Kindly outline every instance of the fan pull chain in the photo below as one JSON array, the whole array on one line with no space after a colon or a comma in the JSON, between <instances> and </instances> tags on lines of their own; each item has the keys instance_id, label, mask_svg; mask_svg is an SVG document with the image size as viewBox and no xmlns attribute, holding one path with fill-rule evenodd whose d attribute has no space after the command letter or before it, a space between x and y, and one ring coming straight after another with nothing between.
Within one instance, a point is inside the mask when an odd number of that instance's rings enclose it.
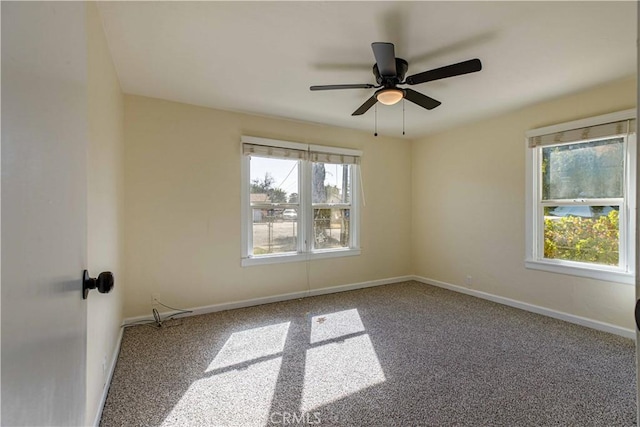
<instances>
[{"instance_id":1,"label":"fan pull chain","mask_svg":"<svg viewBox=\"0 0 640 427\"><path fill-rule=\"evenodd\" d=\"M405 101L403 97L403 128L402 134L405 135Z\"/></svg>"},{"instance_id":2,"label":"fan pull chain","mask_svg":"<svg viewBox=\"0 0 640 427\"><path fill-rule=\"evenodd\" d=\"M374 113L375 113L374 116L375 117L374 122L375 123L374 136L376 137L378 136L377 129L377 104L376 102Z\"/></svg>"}]
</instances>

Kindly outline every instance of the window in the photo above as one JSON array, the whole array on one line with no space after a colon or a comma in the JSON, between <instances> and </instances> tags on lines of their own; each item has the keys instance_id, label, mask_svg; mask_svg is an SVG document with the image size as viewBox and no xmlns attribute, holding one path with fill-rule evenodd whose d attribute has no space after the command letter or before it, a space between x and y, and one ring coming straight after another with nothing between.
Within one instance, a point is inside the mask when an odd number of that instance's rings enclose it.
<instances>
[{"instance_id":1,"label":"window","mask_svg":"<svg viewBox=\"0 0 640 427\"><path fill-rule=\"evenodd\" d=\"M535 130L527 132L527 267L531 268L625 283L634 283L635 223L635 180L636 160L635 109Z\"/></svg>"},{"instance_id":2,"label":"window","mask_svg":"<svg viewBox=\"0 0 640 427\"><path fill-rule=\"evenodd\" d=\"M243 241L242 266L248 265L298 261L314 258L355 255L359 255L358 222L358 170L361 151L242 136L243 165Z\"/></svg>"}]
</instances>

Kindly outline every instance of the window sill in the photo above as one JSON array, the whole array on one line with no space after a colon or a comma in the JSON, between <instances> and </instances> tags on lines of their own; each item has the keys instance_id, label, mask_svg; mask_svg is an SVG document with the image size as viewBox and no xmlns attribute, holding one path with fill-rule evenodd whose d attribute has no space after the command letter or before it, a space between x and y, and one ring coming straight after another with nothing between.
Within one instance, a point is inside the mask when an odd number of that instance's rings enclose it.
<instances>
[{"instance_id":1,"label":"window sill","mask_svg":"<svg viewBox=\"0 0 640 427\"><path fill-rule=\"evenodd\" d=\"M580 264L572 265L550 261L534 260L525 260L525 268L556 273L589 278L597 280L634 285L635 283L635 274L612 269L592 267Z\"/></svg>"},{"instance_id":2,"label":"window sill","mask_svg":"<svg viewBox=\"0 0 640 427\"><path fill-rule=\"evenodd\" d=\"M258 265L277 264L295 262L303 262L308 260L312 260L353 256L357 256L361 254L360 249L340 249L336 250L331 250L319 251L311 253L296 253L272 255L242 258L241 265L244 267Z\"/></svg>"}]
</instances>

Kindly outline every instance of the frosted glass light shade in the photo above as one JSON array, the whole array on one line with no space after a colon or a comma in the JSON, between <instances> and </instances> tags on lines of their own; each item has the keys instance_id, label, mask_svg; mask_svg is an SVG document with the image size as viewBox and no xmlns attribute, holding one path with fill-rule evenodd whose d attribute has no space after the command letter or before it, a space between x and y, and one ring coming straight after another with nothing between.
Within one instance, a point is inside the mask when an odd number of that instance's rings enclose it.
<instances>
[{"instance_id":1,"label":"frosted glass light shade","mask_svg":"<svg viewBox=\"0 0 640 427\"><path fill-rule=\"evenodd\" d=\"M376 95L376 99L380 102L385 105L393 105L399 102L403 98L404 94L402 90L398 89L388 89L380 92Z\"/></svg>"}]
</instances>

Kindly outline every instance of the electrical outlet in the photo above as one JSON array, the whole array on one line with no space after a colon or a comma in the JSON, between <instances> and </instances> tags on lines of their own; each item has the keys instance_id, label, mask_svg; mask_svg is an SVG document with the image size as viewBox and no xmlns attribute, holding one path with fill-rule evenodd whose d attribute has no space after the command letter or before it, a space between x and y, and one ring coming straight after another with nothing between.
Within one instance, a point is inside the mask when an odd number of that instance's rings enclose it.
<instances>
[{"instance_id":1,"label":"electrical outlet","mask_svg":"<svg viewBox=\"0 0 640 427\"><path fill-rule=\"evenodd\" d=\"M153 305L157 304L160 300L160 294L158 293L152 293L152 301L151 301Z\"/></svg>"},{"instance_id":2,"label":"electrical outlet","mask_svg":"<svg viewBox=\"0 0 640 427\"><path fill-rule=\"evenodd\" d=\"M472 285L472 277L471 275L467 275L465 278L464 282L467 287L471 287Z\"/></svg>"}]
</instances>

